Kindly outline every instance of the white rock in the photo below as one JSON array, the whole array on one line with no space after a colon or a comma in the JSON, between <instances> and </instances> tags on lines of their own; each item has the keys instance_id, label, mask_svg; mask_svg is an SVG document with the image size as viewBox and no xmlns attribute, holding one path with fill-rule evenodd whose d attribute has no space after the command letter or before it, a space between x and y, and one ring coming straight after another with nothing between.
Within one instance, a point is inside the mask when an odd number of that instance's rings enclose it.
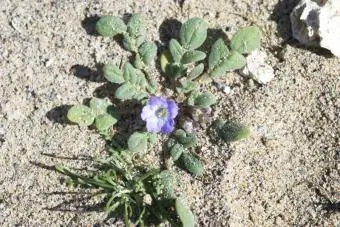
<instances>
[{"instance_id":1,"label":"white rock","mask_svg":"<svg viewBox=\"0 0 340 227\"><path fill-rule=\"evenodd\" d=\"M246 75L244 76L249 76L253 77L253 79L260 83L265 84L271 81L275 76L274 71L272 67L266 63L267 55L265 52L261 51L258 49L256 49L248 55L246 59L247 63L245 67L241 70L241 74Z\"/></svg>"},{"instance_id":2,"label":"white rock","mask_svg":"<svg viewBox=\"0 0 340 227\"><path fill-rule=\"evenodd\" d=\"M301 0L299 4L294 8L290 16L292 27L293 37L297 39L300 42L308 46L320 46L324 48L329 49L332 53L338 57L340 57L340 0Z\"/></svg>"}]
</instances>

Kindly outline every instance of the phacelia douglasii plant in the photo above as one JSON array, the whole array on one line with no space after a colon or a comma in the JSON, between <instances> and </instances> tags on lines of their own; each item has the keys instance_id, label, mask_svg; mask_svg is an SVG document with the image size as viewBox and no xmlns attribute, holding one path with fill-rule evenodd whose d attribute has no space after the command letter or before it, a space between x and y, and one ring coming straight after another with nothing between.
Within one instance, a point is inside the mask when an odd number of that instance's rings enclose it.
<instances>
[{"instance_id":1,"label":"phacelia douglasii plant","mask_svg":"<svg viewBox=\"0 0 340 227\"><path fill-rule=\"evenodd\" d=\"M167 48L161 52L159 60L162 75L168 88L172 89L171 95L166 95L156 75L150 73L155 61L158 50L156 44L145 40L146 28L143 16L139 14L133 14L126 25L120 17L108 16L101 17L96 24L97 34L106 37L120 36L125 49L132 52L133 58L131 62L127 61L119 66L112 64L107 64L102 68L103 75L109 82L117 85L114 97L104 99L92 98L87 105L74 105L67 114L69 120L82 126L93 126L107 141L108 157L98 161L101 167L95 174L81 175L62 166L55 168L60 172L70 177L69 182L77 186L97 188L103 191L105 208L109 216L120 214L127 227L132 223L140 226L169 222L173 225L191 226L195 225L195 218L185 202L184 198L176 193L174 186L174 168L168 165L159 167L152 167L143 161L143 156L149 152L150 144L154 143L159 139L158 134L169 135L163 151L168 159L172 159L177 166L196 176L202 174L204 165L199 156L194 152L197 145L197 139L193 132L185 124L186 119L196 122L202 122L209 123L221 139L227 142L239 140L248 136L250 130L235 122L217 120L213 122L206 116L217 101L216 97L206 89L216 77L226 76L226 72L242 69L246 63L245 55L258 48L260 44L260 30L254 26L247 27L237 31L227 45L222 38L217 39L208 54L200 49L207 37L207 23L199 18L193 18L183 23L180 31L179 40L171 39ZM145 124L123 141L115 140L115 128L119 121L124 120L124 113L114 103L120 102L133 101L141 106L137 116Z\"/></svg>"}]
</instances>

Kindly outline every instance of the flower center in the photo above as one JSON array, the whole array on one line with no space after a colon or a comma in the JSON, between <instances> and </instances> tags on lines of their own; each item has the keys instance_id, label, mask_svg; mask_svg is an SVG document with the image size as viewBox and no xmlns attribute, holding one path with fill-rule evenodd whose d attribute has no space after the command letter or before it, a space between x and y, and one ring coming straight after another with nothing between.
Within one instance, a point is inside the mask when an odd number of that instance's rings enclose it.
<instances>
[{"instance_id":1,"label":"flower center","mask_svg":"<svg viewBox=\"0 0 340 227\"><path fill-rule=\"evenodd\" d=\"M167 116L168 112L166 108L159 108L156 112L156 116L160 118L163 118Z\"/></svg>"}]
</instances>

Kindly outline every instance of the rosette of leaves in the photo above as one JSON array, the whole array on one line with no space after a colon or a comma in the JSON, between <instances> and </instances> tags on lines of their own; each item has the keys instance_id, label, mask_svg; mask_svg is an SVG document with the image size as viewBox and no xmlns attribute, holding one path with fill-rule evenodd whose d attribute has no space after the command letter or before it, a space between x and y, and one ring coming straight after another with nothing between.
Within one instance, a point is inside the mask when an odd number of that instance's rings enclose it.
<instances>
[{"instance_id":1,"label":"rosette of leaves","mask_svg":"<svg viewBox=\"0 0 340 227\"><path fill-rule=\"evenodd\" d=\"M135 99L139 101L147 97L150 93L154 93L155 89L146 78L144 73L140 70L135 68L128 62L124 65L123 69L119 69L116 65L108 64L103 67L103 74L106 79L110 82L120 85L115 92L115 98L122 100L126 100Z\"/></svg>"},{"instance_id":2,"label":"rosette of leaves","mask_svg":"<svg viewBox=\"0 0 340 227\"><path fill-rule=\"evenodd\" d=\"M134 53L135 55L134 65L136 68L143 69L151 64L156 56L157 52L157 47L154 42L145 41L145 37L146 31L145 21L144 17L140 14L132 14L127 24L120 18L115 16L102 16L96 24L96 32L102 36L109 37L113 37L119 35L123 36L123 45L125 49Z\"/></svg>"},{"instance_id":3,"label":"rosette of leaves","mask_svg":"<svg viewBox=\"0 0 340 227\"><path fill-rule=\"evenodd\" d=\"M203 163L198 157L193 154L192 149L196 146L197 138L192 134L186 133L183 129L178 129L172 134L167 143L167 148L172 158L179 167L182 168L195 175L201 175L203 172Z\"/></svg>"},{"instance_id":4,"label":"rosette of leaves","mask_svg":"<svg viewBox=\"0 0 340 227\"><path fill-rule=\"evenodd\" d=\"M218 39L213 45L210 52L208 62L209 68L208 73L213 77L217 77L225 75L226 72L235 70L243 68L246 64L245 54L248 54L260 47L261 33L260 29L255 26L250 26L241 29L236 32L231 39L229 47L224 43L223 39Z\"/></svg>"},{"instance_id":5,"label":"rosette of leaves","mask_svg":"<svg viewBox=\"0 0 340 227\"><path fill-rule=\"evenodd\" d=\"M236 122L217 120L213 123L213 127L216 131L218 136L226 142L228 142L228 143L240 140L245 139L250 135L250 129L241 124Z\"/></svg>"},{"instance_id":6,"label":"rosette of leaves","mask_svg":"<svg viewBox=\"0 0 340 227\"><path fill-rule=\"evenodd\" d=\"M161 66L163 71L169 76L175 78L186 76L188 80L192 80L196 78L202 74L204 70L204 64L200 62L206 58L206 53L197 49L203 44L207 37L207 25L205 21L199 18L191 18L183 24L180 30L180 40L178 41L175 39L171 39L169 43L169 50L164 52L161 57ZM194 84L190 84L190 88L194 86ZM189 85L187 83L187 88Z\"/></svg>"},{"instance_id":7,"label":"rosette of leaves","mask_svg":"<svg viewBox=\"0 0 340 227\"><path fill-rule=\"evenodd\" d=\"M89 102L89 106L83 105L75 105L70 108L67 114L68 120L81 126L88 126L93 125L99 132L101 134L105 136L109 136L111 128L116 124L120 117L119 114L113 104L107 100L93 97Z\"/></svg>"}]
</instances>

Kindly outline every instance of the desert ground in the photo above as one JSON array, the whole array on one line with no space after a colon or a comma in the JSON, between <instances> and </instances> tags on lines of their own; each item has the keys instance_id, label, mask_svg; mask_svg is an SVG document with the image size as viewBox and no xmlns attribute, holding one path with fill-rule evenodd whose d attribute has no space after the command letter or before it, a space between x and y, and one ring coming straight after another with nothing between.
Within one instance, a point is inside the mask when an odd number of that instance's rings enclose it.
<instances>
[{"instance_id":1,"label":"desert ground","mask_svg":"<svg viewBox=\"0 0 340 227\"><path fill-rule=\"evenodd\" d=\"M144 14L147 19L148 39L157 41L160 47L175 35L179 23L191 17L202 17L209 25L209 39L222 35L229 37L240 27L255 24L264 32L260 48L269 55L268 61L275 71L275 78L266 85L261 85L236 73L230 73L218 82L228 84L232 89L232 93L226 94L211 86L219 101L214 110L215 115L227 119L236 119L248 125L253 134L247 139L229 145L213 142L206 132L199 131L201 149L200 154L206 161L204 176L195 178L183 172L182 189L187 195L190 206L197 218L198 226L340 226L340 77L340 59L332 56L327 50L306 48L292 38L289 15L297 0L214 0L210 1L200 0L175 1L171 0L115 1L61 1L45 0L37 1L1 0L0 24L0 226L54 226L105 225L105 214L96 211L76 209L72 204L66 207L60 206L63 201L72 200L77 194L60 182L62 176L48 167L61 163L78 168L91 165L91 157L104 155L104 141L92 130L65 123L65 117L68 107L94 95L105 83L100 78L97 66L103 63L118 62L126 53L115 40L94 35L93 22L102 15L122 15L137 12Z\"/></svg>"}]
</instances>

